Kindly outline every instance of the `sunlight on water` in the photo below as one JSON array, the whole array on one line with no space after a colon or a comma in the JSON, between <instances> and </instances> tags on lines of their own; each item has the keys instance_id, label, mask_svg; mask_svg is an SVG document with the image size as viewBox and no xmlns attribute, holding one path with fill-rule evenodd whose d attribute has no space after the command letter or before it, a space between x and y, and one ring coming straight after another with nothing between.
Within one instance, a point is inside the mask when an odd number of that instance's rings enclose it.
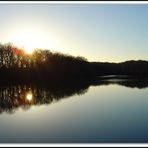
<instances>
[{"instance_id":1,"label":"sunlight on water","mask_svg":"<svg viewBox=\"0 0 148 148\"><path fill-rule=\"evenodd\" d=\"M30 103L33 99L33 97L32 93L27 93L26 96L26 100L30 101Z\"/></svg>"}]
</instances>

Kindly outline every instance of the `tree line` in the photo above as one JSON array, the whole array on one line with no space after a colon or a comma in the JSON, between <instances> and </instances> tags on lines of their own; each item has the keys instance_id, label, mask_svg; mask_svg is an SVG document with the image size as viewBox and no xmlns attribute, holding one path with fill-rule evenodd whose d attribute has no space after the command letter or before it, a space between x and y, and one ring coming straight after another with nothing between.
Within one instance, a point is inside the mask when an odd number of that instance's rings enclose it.
<instances>
[{"instance_id":1,"label":"tree line","mask_svg":"<svg viewBox=\"0 0 148 148\"><path fill-rule=\"evenodd\" d=\"M57 61L62 62L63 62L63 59L66 63L66 61L73 62L86 62L87 60L86 58L78 56L79 57L75 57L70 55L68 55L56 52L51 52L50 50L44 49L45 50L39 49L35 49L33 53L31 55L26 53L24 49L21 49L17 47L10 43L6 43L8 44L0 44L0 68L4 67L9 68L13 67L24 68L35 67L44 63L45 64L48 62L56 64Z\"/></svg>"},{"instance_id":2,"label":"tree line","mask_svg":"<svg viewBox=\"0 0 148 148\"><path fill-rule=\"evenodd\" d=\"M137 76L139 77L144 76L148 76L148 61L140 60L136 61L132 60L119 63L99 62L90 62L85 58L81 56L74 56L57 52L53 52L47 49L43 50L44 49L35 49L33 53L31 54L26 54L23 49L18 48L12 44L8 43L9 44L0 44L0 75L1 81L7 80L8 81L23 81L21 80L30 81L37 81L41 80L42 81L46 80L55 81L53 82L58 81L68 79L66 80L72 79L76 79L95 78L99 76L110 75L124 75Z\"/></svg>"}]
</instances>

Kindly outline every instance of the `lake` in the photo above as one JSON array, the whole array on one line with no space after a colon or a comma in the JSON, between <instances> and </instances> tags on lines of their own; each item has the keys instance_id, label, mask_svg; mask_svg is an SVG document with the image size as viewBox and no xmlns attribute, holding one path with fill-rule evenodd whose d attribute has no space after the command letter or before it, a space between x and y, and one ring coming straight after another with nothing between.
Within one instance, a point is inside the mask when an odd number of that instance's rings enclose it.
<instances>
[{"instance_id":1,"label":"lake","mask_svg":"<svg viewBox=\"0 0 148 148\"><path fill-rule=\"evenodd\" d=\"M2 85L0 88L0 139L0 143L72 143L147 143L148 141L148 80L135 80L113 79L108 80L103 80L94 82L75 84L66 85L63 83L60 87L29 85Z\"/></svg>"}]
</instances>

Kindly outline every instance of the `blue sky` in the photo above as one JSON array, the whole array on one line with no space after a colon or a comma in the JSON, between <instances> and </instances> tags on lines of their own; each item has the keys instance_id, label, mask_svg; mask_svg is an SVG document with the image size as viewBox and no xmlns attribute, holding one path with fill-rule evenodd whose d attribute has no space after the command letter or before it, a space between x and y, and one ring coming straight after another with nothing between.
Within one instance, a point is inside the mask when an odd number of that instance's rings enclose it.
<instances>
[{"instance_id":1,"label":"blue sky","mask_svg":"<svg viewBox=\"0 0 148 148\"><path fill-rule=\"evenodd\" d=\"M148 16L148 4L0 4L0 41L4 43L11 42L15 41L15 43L22 38L27 42L23 43L31 45L30 44L34 43L31 47L39 47L48 48L73 55L78 56L78 55L86 57L90 61L100 61L119 62L133 59L137 60L139 59L148 60ZM29 36L27 39L22 36ZM12 39L15 35L15 40ZM29 42L26 41L29 38ZM22 33L26 33L25 35Z\"/></svg>"}]
</instances>

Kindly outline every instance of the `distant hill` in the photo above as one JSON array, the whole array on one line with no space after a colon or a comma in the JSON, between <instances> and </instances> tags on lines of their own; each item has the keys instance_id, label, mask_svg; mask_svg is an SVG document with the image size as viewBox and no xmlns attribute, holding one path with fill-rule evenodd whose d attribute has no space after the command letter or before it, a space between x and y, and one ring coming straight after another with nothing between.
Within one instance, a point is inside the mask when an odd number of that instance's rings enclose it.
<instances>
[{"instance_id":1,"label":"distant hill","mask_svg":"<svg viewBox=\"0 0 148 148\"><path fill-rule=\"evenodd\" d=\"M99 75L124 75L139 76L139 77L144 76L148 76L148 61L142 60L129 60L131 61L127 61L119 63L115 63L101 62L91 62L93 68L91 69L94 69L96 74Z\"/></svg>"}]
</instances>

